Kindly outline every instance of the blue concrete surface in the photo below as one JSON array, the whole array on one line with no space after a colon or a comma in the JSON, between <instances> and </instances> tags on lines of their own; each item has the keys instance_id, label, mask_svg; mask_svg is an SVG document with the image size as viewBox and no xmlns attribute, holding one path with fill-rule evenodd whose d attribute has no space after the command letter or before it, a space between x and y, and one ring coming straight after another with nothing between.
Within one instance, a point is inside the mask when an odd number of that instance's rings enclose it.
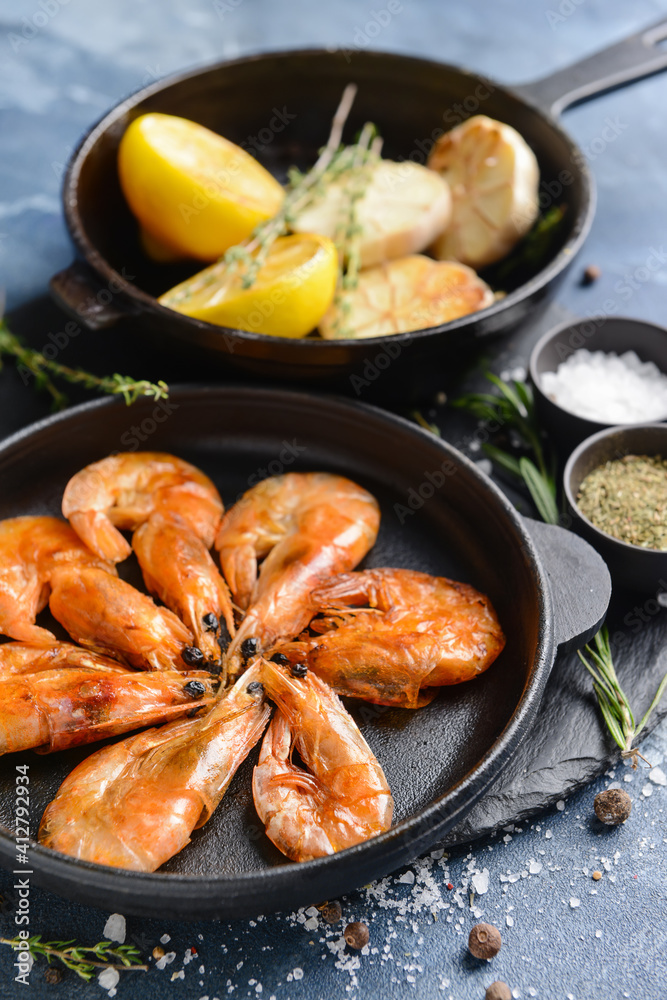
<instances>
[{"instance_id":1,"label":"blue concrete surface","mask_svg":"<svg viewBox=\"0 0 667 1000\"><path fill-rule=\"evenodd\" d=\"M222 1000L226 996L273 998L437 997L476 1000L494 978L507 980L517 997L544 1000L658 1000L667 995L667 953L664 760L667 755L667 728L663 723L643 747L657 769L650 775L620 767L552 812L446 857L429 855L394 876L343 899L345 919L366 919L372 932L369 953L357 955L341 947L341 927L329 928L311 911L225 924L184 924L127 918L127 934L148 956L164 934L168 964L144 973L121 974L116 995L133 1000ZM58 198L63 167L82 132L114 102L147 82L175 70L252 51L308 45L362 46L369 22L386 4L340 2L324 5L291 0L191 0L109 0L105 4L71 0L1 0L0 5L0 278L10 310L30 304L44 295L49 277L72 259ZM598 213L581 262L600 265L603 277L588 289L579 284L581 268L574 268L559 291L552 315L596 313L611 299L621 312L664 323L667 262L649 274L643 268L650 255L667 245L666 73L566 112L565 125L586 150L613 119L618 137L591 160L599 191ZM666 2L607 0L470 0L466 3L402 0L401 9L369 42L373 47L419 54L467 66L506 82L526 81L557 68L667 14ZM33 887L30 927L48 937L100 940L108 913L70 904ZM95 982L88 986L70 974L60 986L46 986L40 965L33 968L28 988L12 982L12 952L0 947L0 997L104 997L108 991ZM632 819L621 829L602 830L592 817L592 795L616 780L635 798ZM0 373L0 434L48 410L28 389L17 411L17 376L9 370ZM479 915L501 927L505 946L490 965L471 959L464 950L467 933ZM17 898L9 874L0 871L1 935L11 934ZM46 311L33 336L42 343L54 316ZM509 341L502 358L519 362L522 352ZM77 358L81 346L74 342L61 359ZM599 883L590 878L594 868L604 871ZM470 902L471 878L478 890Z\"/></svg>"}]
</instances>

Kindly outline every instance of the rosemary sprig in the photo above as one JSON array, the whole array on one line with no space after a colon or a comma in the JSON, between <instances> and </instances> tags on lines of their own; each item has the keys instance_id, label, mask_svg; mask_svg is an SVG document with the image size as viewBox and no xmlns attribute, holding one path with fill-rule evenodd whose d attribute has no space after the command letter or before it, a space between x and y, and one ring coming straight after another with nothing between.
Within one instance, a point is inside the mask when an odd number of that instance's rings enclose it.
<instances>
[{"instance_id":1,"label":"rosemary sprig","mask_svg":"<svg viewBox=\"0 0 667 1000\"><path fill-rule=\"evenodd\" d=\"M486 277L492 287L504 289L526 280L543 266L555 249L555 244L561 230L561 225L566 209L565 205L551 207L544 215L539 217L533 227L508 255L497 265L489 267Z\"/></svg>"},{"instance_id":2,"label":"rosemary sprig","mask_svg":"<svg viewBox=\"0 0 667 1000\"><path fill-rule=\"evenodd\" d=\"M122 396L128 406L143 397L159 400L168 398L169 388L165 382L152 383L145 380L138 381L126 376L115 374L105 377L100 377L79 368L73 368L46 358L42 353L27 346L19 336L11 332L4 319L0 319L0 370L2 366L2 356L8 356L13 358L19 370L34 376L36 389L48 392L52 399L54 409L59 409L67 405L67 397L54 382L52 376L85 388L105 394Z\"/></svg>"},{"instance_id":3,"label":"rosemary sprig","mask_svg":"<svg viewBox=\"0 0 667 1000\"><path fill-rule=\"evenodd\" d=\"M506 382L491 372L486 372L485 377L498 389L500 394L486 393L469 393L453 401L452 405L470 412L479 419L497 423L506 430L512 430L519 438L522 446L532 457L522 455L518 457L493 445L483 444L483 450L491 460L524 482L542 519L547 523L558 524L559 512L556 497L555 456L547 454L535 412L533 396L530 386L520 381Z\"/></svg>"},{"instance_id":4,"label":"rosemary sprig","mask_svg":"<svg viewBox=\"0 0 667 1000\"><path fill-rule=\"evenodd\" d=\"M113 946L111 941L101 941L93 946L75 945L75 939L64 941L57 940L42 942L42 935L34 935L27 939L17 937L9 939L0 936L0 944L8 945L16 951L28 951L35 959L40 956L45 956L49 964L55 959L86 981L93 979L96 968L111 968L121 971L148 971L148 966L140 962L140 951L134 945L123 945ZM114 963L113 959L117 959L119 963Z\"/></svg>"},{"instance_id":5,"label":"rosemary sprig","mask_svg":"<svg viewBox=\"0 0 667 1000\"><path fill-rule=\"evenodd\" d=\"M638 736L646 725L652 713L659 703L667 687L667 673L663 679L649 707L640 722L637 725L628 699L621 687L614 668L607 629L604 625L594 638L594 645L587 645L585 649L591 659L592 663L578 650L578 655L581 661L593 678L593 685L604 720L610 733L621 750L621 758L631 758L633 770L637 768L637 758L641 757L650 767L649 763L634 745Z\"/></svg>"}]
</instances>

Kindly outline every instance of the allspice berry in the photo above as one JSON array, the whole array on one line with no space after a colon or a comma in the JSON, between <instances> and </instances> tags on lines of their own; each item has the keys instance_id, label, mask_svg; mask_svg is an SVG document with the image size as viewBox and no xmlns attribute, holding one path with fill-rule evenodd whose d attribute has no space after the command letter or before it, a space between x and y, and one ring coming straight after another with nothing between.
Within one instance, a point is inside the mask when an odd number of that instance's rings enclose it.
<instances>
[{"instance_id":1,"label":"allspice berry","mask_svg":"<svg viewBox=\"0 0 667 1000\"><path fill-rule=\"evenodd\" d=\"M582 276L582 284L589 285L593 283L599 279L602 273L600 268L596 265L588 265L585 269Z\"/></svg>"},{"instance_id":2,"label":"allspice berry","mask_svg":"<svg viewBox=\"0 0 667 1000\"><path fill-rule=\"evenodd\" d=\"M468 942L468 948L472 955L480 959L491 959L501 950L502 941L499 930L494 926L486 923L478 923L471 929Z\"/></svg>"},{"instance_id":3,"label":"allspice berry","mask_svg":"<svg viewBox=\"0 0 667 1000\"><path fill-rule=\"evenodd\" d=\"M340 903L334 900L326 903L321 909L322 918L329 924L334 924L339 922L342 917L342 908Z\"/></svg>"},{"instance_id":4,"label":"allspice berry","mask_svg":"<svg viewBox=\"0 0 667 1000\"><path fill-rule=\"evenodd\" d=\"M594 810L599 820L606 825L618 825L623 823L629 818L632 807L632 802L628 793L621 789L611 788L596 794L594 801Z\"/></svg>"},{"instance_id":5,"label":"allspice berry","mask_svg":"<svg viewBox=\"0 0 667 1000\"><path fill-rule=\"evenodd\" d=\"M502 981L496 981L487 988L485 995L485 1000L512 1000L512 994L510 989L506 983Z\"/></svg>"},{"instance_id":6,"label":"allspice berry","mask_svg":"<svg viewBox=\"0 0 667 1000\"><path fill-rule=\"evenodd\" d=\"M369 929L366 923L357 921L348 924L344 931L344 938L348 946L358 950L363 948L369 941Z\"/></svg>"}]
</instances>

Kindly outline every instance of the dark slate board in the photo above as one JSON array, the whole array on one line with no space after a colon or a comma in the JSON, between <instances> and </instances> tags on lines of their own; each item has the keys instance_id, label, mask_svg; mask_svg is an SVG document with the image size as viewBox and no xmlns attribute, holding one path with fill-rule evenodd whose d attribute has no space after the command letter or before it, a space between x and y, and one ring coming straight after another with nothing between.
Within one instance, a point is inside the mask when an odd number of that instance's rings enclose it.
<instances>
[{"instance_id":1,"label":"dark slate board","mask_svg":"<svg viewBox=\"0 0 667 1000\"><path fill-rule=\"evenodd\" d=\"M446 838L445 845L465 843L529 817L571 794L618 761L619 751L604 727L590 680L575 652L557 657L535 725L508 766L490 791ZM617 675L624 690L632 693L632 706L637 720L643 716L667 670L667 609L663 608L651 614L645 610L648 621L642 623L632 608L647 608L646 598L632 602L632 596L623 595L624 604L615 599L608 620L611 635L617 637L614 650ZM640 741L667 713L667 694L640 736ZM658 601L649 598L648 608L653 610ZM630 627L622 621L627 615Z\"/></svg>"}]
</instances>

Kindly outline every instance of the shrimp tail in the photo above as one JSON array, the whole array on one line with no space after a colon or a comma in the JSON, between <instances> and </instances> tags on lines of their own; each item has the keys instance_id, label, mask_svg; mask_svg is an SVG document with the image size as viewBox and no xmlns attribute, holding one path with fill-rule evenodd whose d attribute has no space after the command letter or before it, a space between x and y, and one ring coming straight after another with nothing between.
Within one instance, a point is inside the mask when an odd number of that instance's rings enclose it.
<instances>
[{"instance_id":1,"label":"shrimp tail","mask_svg":"<svg viewBox=\"0 0 667 1000\"><path fill-rule=\"evenodd\" d=\"M113 525L106 515L96 510L74 511L69 518L71 526L84 543L101 559L116 563L123 561L131 554L131 547L121 533Z\"/></svg>"}]
</instances>

